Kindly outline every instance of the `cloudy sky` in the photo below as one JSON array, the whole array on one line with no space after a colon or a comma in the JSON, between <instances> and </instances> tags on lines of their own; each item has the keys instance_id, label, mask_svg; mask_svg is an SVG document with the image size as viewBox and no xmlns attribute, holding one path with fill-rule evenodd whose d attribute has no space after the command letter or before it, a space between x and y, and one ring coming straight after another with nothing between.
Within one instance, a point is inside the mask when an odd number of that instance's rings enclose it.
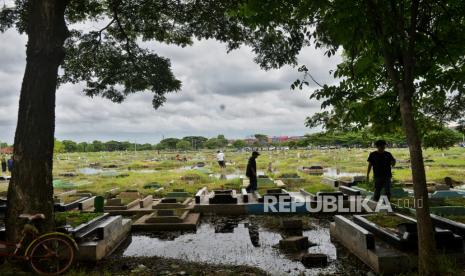
<instances>
[{"instance_id":1,"label":"cloudy sky","mask_svg":"<svg viewBox=\"0 0 465 276\"><path fill-rule=\"evenodd\" d=\"M160 55L171 59L173 71L182 82L182 92L169 94L167 103L156 111L151 106L151 93L139 93L131 96L120 105L101 98L89 98L83 95L81 85L63 85L57 92L56 138L61 139L71 139L79 141L106 140L112 139L154 143L165 137L181 137L189 135L199 135L208 137L224 134L228 138L239 138L258 133L273 135L300 135L315 131L304 127L305 118L319 110L319 102L309 100L309 95L314 87L304 91L290 90L290 84L300 76L296 68L287 67L279 70L263 71L253 61L254 54L247 48L242 48L228 54L224 45L212 40L196 41L193 46L184 48L153 43L148 46ZM25 50L26 38L10 30L0 36L0 141L13 142L16 123L19 94L25 64ZM329 74L329 70L334 69L339 60L337 56L330 59L324 56L321 51L308 48L301 53L298 63L307 65L318 82L327 84L335 82Z\"/></svg>"}]
</instances>

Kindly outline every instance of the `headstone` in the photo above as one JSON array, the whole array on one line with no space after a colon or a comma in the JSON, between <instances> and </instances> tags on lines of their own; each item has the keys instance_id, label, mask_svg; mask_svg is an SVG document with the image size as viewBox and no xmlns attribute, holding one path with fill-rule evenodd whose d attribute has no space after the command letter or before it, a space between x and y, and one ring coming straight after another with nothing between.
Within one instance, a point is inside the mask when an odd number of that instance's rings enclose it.
<instances>
[{"instance_id":1,"label":"headstone","mask_svg":"<svg viewBox=\"0 0 465 276\"><path fill-rule=\"evenodd\" d=\"M327 266L328 262L328 258L327 255L323 254L315 253L306 253L302 256L301 261L302 263L306 268L319 267Z\"/></svg>"},{"instance_id":2,"label":"headstone","mask_svg":"<svg viewBox=\"0 0 465 276\"><path fill-rule=\"evenodd\" d=\"M96 212L103 213L104 209L104 197L100 196L96 196L94 200L94 211Z\"/></svg>"},{"instance_id":3,"label":"headstone","mask_svg":"<svg viewBox=\"0 0 465 276\"><path fill-rule=\"evenodd\" d=\"M293 236L285 238L279 241L279 246L282 250L287 251L292 251L294 252L308 249L312 244L309 242L308 237L304 236Z\"/></svg>"},{"instance_id":4,"label":"headstone","mask_svg":"<svg viewBox=\"0 0 465 276\"><path fill-rule=\"evenodd\" d=\"M121 198L109 198L111 199L107 199L107 205L110 206L118 206L122 205L122 201Z\"/></svg>"}]
</instances>

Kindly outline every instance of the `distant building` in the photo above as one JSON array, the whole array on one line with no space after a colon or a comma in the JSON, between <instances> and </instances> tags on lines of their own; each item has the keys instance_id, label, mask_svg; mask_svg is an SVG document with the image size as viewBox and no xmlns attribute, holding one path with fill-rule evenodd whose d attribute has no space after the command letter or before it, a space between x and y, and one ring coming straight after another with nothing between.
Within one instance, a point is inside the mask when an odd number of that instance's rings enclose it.
<instances>
[{"instance_id":1,"label":"distant building","mask_svg":"<svg viewBox=\"0 0 465 276\"><path fill-rule=\"evenodd\" d=\"M252 145L258 141L256 138L247 138L243 140L245 141L244 142L249 145Z\"/></svg>"},{"instance_id":2,"label":"distant building","mask_svg":"<svg viewBox=\"0 0 465 276\"><path fill-rule=\"evenodd\" d=\"M0 149L0 154L13 154L13 147L5 147L3 148Z\"/></svg>"},{"instance_id":3,"label":"distant building","mask_svg":"<svg viewBox=\"0 0 465 276\"><path fill-rule=\"evenodd\" d=\"M290 141L299 141L305 139L305 136L292 136L287 139Z\"/></svg>"}]
</instances>

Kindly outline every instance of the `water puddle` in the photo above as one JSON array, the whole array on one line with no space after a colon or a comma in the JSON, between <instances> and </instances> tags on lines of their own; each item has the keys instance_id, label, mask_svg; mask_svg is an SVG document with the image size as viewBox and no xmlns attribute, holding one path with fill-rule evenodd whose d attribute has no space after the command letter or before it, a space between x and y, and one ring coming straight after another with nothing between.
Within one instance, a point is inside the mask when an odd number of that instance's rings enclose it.
<instances>
[{"instance_id":1,"label":"water puddle","mask_svg":"<svg viewBox=\"0 0 465 276\"><path fill-rule=\"evenodd\" d=\"M101 169L99 169L87 167L88 168L81 168L77 171L79 171L79 173L86 175L93 175L102 173L104 171Z\"/></svg>"},{"instance_id":2,"label":"water puddle","mask_svg":"<svg viewBox=\"0 0 465 276\"><path fill-rule=\"evenodd\" d=\"M237 265L246 265L258 267L273 275L281 275L285 274L292 275L317 275L323 273L331 274L339 270L340 264L337 260L335 245L330 241L329 230L327 226L316 225L310 230L303 231L303 235L309 237L309 240L318 245L309 248L307 252L316 253L322 253L328 255L329 265L323 268L305 268L295 255L287 255L281 252L277 246L282 238L281 234L277 231L270 230L255 222L253 218L242 218L217 224L204 218L196 233L189 233L167 239L158 236L139 234L133 234L129 245L121 251L123 256L155 256L182 259L195 262L204 262L212 264Z\"/></svg>"}]
</instances>

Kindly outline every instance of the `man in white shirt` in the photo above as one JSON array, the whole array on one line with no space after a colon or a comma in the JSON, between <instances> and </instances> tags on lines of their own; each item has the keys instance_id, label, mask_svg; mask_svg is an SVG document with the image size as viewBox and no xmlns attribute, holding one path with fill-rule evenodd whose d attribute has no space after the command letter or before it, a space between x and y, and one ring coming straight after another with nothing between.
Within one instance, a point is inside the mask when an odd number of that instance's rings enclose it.
<instances>
[{"instance_id":1,"label":"man in white shirt","mask_svg":"<svg viewBox=\"0 0 465 276\"><path fill-rule=\"evenodd\" d=\"M221 168L225 168L226 167L225 162L225 156L223 152L221 151L217 151L217 158L216 156L219 165Z\"/></svg>"}]
</instances>

